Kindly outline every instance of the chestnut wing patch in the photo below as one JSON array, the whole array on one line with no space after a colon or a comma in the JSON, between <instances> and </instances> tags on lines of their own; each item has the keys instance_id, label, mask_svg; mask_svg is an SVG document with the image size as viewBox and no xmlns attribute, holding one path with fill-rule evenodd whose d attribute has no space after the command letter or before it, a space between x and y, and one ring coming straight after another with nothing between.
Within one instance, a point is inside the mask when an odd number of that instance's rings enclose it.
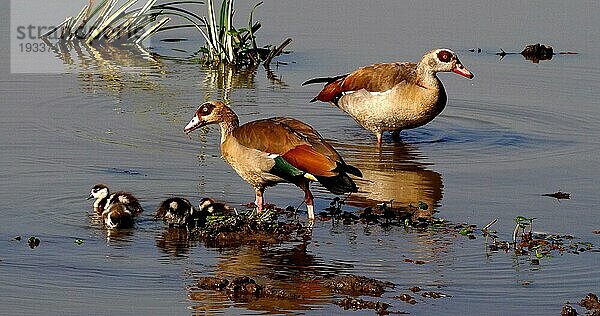
<instances>
[{"instance_id":1,"label":"chestnut wing patch","mask_svg":"<svg viewBox=\"0 0 600 316\"><path fill-rule=\"evenodd\" d=\"M308 145L300 145L285 153L282 157L284 159L293 166L300 170L307 172L315 176L319 176L330 177L338 174L332 170L336 167L335 161L332 161L322 154L318 152L312 147Z\"/></svg>"},{"instance_id":2,"label":"chestnut wing patch","mask_svg":"<svg viewBox=\"0 0 600 316\"><path fill-rule=\"evenodd\" d=\"M416 64L404 62L406 63L388 63L376 64L360 68L352 73L326 85L315 99L325 102L332 102L337 103L337 100L345 93L364 89L370 92L383 92L391 89L396 85L402 82L414 82L416 77Z\"/></svg>"},{"instance_id":3,"label":"chestnut wing patch","mask_svg":"<svg viewBox=\"0 0 600 316\"><path fill-rule=\"evenodd\" d=\"M329 144L325 142L317 132L308 125L300 121L291 118L279 117L267 119L259 120L244 124L234 131L234 135L239 143L247 147L256 149L265 153L278 155L291 165L301 171L310 173L316 176L333 176L337 174L334 170L337 166L336 161L342 159L337 153Z\"/></svg>"}]
</instances>

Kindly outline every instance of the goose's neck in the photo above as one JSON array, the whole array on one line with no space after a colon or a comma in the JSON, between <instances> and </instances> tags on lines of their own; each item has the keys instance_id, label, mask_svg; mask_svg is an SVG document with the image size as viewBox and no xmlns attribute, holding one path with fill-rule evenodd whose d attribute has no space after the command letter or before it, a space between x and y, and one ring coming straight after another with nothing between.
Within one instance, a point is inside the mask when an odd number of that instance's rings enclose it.
<instances>
[{"instance_id":1,"label":"goose's neck","mask_svg":"<svg viewBox=\"0 0 600 316\"><path fill-rule=\"evenodd\" d=\"M423 63L419 63L417 66L416 75L416 84L424 88L429 89L439 89L439 80L436 75L436 73L427 64Z\"/></svg>"},{"instance_id":2,"label":"goose's neck","mask_svg":"<svg viewBox=\"0 0 600 316\"><path fill-rule=\"evenodd\" d=\"M103 197L98 197L95 201L93 206L94 206L95 209L103 209L106 205L108 198L108 196L101 196Z\"/></svg>"},{"instance_id":3,"label":"goose's neck","mask_svg":"<svg viewBox=\"0 0 600 316\"><path fill-rule=\"evenodd\" d=\"M224 143L227 138L232 134L235 129L239 127L239 120L237 116L233 111L229 110L223 115L223 118L219 124L221 131L221 143Z\"/></svg>"}]
</instances>

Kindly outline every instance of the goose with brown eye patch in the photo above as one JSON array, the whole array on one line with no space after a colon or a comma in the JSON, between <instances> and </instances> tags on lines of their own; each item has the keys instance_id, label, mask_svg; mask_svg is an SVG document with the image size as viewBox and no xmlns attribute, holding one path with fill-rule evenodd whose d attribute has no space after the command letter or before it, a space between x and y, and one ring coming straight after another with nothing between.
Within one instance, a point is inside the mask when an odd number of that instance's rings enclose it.
<instances>
[{"instance_id":1,"label":"goose with brown eye patch","mask_svg":"<svg viewBox=\"0 0 600 316\"><path fill-rule=\"evenodd\" d=\"M437 54L438 58L441 62L446 62L444 63L450 62L453 55L452 53L446 50L440 50Z\"/></svg>"},{"instance_id":2,"label":"goose with brown eye patch","mask_svg":"<svg viewBox=\"0 0 600 316\"><path fill-rule=\"evenodd\" d=\"M418 63L402 62L376 64L360 68L351 73L332 77L314 78L302 84L325 83L324 87L311 102L318 101L327 102L336 106L351 116L357 123L377 136L377 143L381 145L383 132L390 131L397 137L402 130L419 127L428 123L441 113L447 102L446 92L441 82L437 76L438 72L453 72L472 80L473 75L459 60L455 53L448 49L434 49L424 55Z\"/></svg>"},{"instance_id":3,"label":"goose with brown eye patch","mask_svg":"<svg viewBox=\"0 0 600 316\"><path fill-rule=\"evenodd\" d=\"M279 183L293 183L304 191L304 201L307 206L309 220L314 221L314 199L309 187L310 181L318 181L328 190L336 195L359 191L349 174L362 177L360 170L345 163L339 153L310 126L293 118L277 117L252 121L240 126L238 118L234 111L222 102L211 101L201 105L184 129L184 133L189 133L207 124L218 124L221 131L221 153L224 160L247 182L255 189L255 203L260 214L265 204L263 197L264 190ZM223 207L216 203L208 200L200 204L200 209L207 212L223 212ZM204 114L207 108L211 109L209 114Z\"/></svg>"}]
</instances>

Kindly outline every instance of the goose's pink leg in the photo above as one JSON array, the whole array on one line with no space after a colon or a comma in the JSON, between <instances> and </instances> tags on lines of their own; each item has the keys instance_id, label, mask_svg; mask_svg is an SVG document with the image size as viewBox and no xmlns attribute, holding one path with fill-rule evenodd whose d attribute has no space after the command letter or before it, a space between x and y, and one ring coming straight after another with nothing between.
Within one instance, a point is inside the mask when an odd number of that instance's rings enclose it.
<instances>
[{"instance_id":1,"label":"goose's pink leg","mask_svg":"<svg viewBox=\"0 0 600 316\"><path fill-rule=\"evenodd\" d=\"M304 188L305 195L304 200L307 206L308 215L308 219L311 221L314 221L315 217L314 210L314 198L311 192L307 187L305 190Z\"/></svg>"},{"instance_id":2,"label":"goose's pink leg","mask_svg":"<svg viewBox=\"0 0 600 316\"><path fill-rule=\"evenodd\" d=\"M261 213L263 209L264 203L263 194L264 190L262 189L256 189L255 191L256 193L255 204L257 207L257 213Z\"/></svg>"}]
</instances>

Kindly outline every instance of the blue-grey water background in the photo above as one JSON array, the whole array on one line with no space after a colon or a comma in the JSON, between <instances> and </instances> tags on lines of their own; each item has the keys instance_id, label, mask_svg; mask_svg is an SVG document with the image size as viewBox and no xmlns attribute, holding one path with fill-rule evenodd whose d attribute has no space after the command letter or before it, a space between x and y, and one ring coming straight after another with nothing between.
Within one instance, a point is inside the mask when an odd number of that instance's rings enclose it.
<instances>
[{"instance_id":1,"label":"blue-grey water background","mask_svg":"<svg viewBox=\"0 0 600 316\"><path fill-rule=\"evenodd\" d=\"M600 245L598 212L600 111L597 91L600 86L600 7L596 1L511 1L505 2L453 1L266 1L257 9L255 19L262 22L258 44L278 43L291 36L290 54L278 59L286 65L242 73L206 69L195 63L149 58L136 50L110 53L83 52L59 73L10 74L8 44L14 34L3 24L0 123L0 307L0 315L42 314L160 314L183 315L194 313L256 314L289 312L314 315L343 313L327 293L306 293L304 301L235 303L193 287L198 276L214 275L226 277L245 275L282 287L295 288L298 276L354 274L395 282L396 288L379 299L393 304L392 310L403 310L415 315L454 314L498 314L557 315L565 301L576 301L600 288L599 252L555 255L533 266L527 258L499 252L487 256L483 237L472 240L458 234L432 234L397 228L388 229L317 222L305 250L298 250L298 243L218 249L173 240L162 224L150 220L160 200L175 194L195 200L208 195L236 206L253 200L253 192L219 156L219 131L214 125L188 137L181 132L199 103L206 100L227 98L242 121L282 115L298 118L313 126L336 146L349 163L361 168L366 178L354 203L391 200L406 204L422 201L435 208L437 217L483 226L497 217L494 227L503 239L511 239L515 216L535 217L535 231L566 234ZM403 133L401 144L386 136L382 149L376 149L374 136L357 126L352 119L330 105L307 102L318 92L319 86L300 86L304 80L317 76L340 74L374 62L418 60L424 52L437 47L451 47L476 77L471 81L453 74L440 74L449 98L445 111L429 125ZM101 182L137 194L146 210L135 229L121 234L109 233L90 219L91 207L86 198L92 185ZM201 44L198 33L192 30L160 35L146 43L150 51L178 55L172 46L192 51ZM574 51L578 55L557 55L551 60L533 64L517 54L498 59L497 50L519 52L525 44L536 43L551 44L556 51ZM267 190L266 200L281 206L301 204L302 192L289 184ZM434 300L417 296L418 304L412 306L392 297L415 285L451 296ZM334 196L314 184L317 210L327 207ZM244 26L253 1L237 1L236 21ZM571 192L571 199L561 201L540 195L558 191ZM174 44L159 41L167 37L187 37L191 40ZM30 250L25 239L37 235L41 246ZM3 22L12 16L9 5L1 4ZM406 258L426 261L422 266L406 262ZM76 14L81 6L77 3L68 14Z\"/></svg>"}]
</instances>

